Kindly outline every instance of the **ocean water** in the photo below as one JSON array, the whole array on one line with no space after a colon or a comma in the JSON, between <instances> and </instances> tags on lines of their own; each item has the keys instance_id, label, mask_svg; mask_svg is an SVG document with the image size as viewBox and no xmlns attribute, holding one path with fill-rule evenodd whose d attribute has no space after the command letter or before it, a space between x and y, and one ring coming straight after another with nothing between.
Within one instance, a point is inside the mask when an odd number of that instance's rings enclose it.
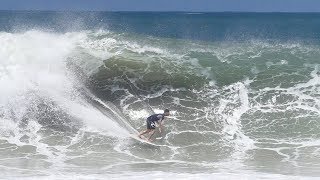
<instances>
[{"instance_id":1,"label":"ocean water","mask_svg":"<svg viewBox=\"0 0 320 180\"><path fill-rule=\"evenodd\" d=\"M320 172L320 14L304 13L191 13L116 12L112 13L99 12L0 11L0 179L195 179L319 179ZM130 138L130 134L144 129L146 116L159 111L169 107L172 115L166 119L164 132L155 134L155 141L160 147L148 146Z\"/></svg>"}]
</instances>

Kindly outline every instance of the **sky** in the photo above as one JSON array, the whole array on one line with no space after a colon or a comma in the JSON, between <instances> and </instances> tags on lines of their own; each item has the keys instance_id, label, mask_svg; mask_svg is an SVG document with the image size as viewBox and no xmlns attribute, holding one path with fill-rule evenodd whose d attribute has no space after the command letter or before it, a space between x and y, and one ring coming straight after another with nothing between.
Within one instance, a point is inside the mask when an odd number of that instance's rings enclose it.
<instances>
[{"instance_id":1,"label":"sky","mask_svg":"<svg viewBox=\"0 0 320 180\"><path fill-rule=\"evenodd\" d=\"M200 12L242 11L247 12L320 12L320 0L0 0L0 10L78 10L101 11L177 11Z\"/></svg>"}]
</instances>

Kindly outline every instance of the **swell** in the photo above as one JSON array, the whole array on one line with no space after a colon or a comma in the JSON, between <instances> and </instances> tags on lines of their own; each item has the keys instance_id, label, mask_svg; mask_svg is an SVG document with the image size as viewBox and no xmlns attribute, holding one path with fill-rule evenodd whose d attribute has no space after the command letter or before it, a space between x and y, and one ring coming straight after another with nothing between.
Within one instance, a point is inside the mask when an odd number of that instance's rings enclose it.
<instances>
[{"instance_id":1,"label":"swell","mask_svg":"<svg viewBox=\"0 0 320 180\"><path fill-rule=\"evenodd\" d=\"M319 72L318 65L319 49L317 44L309 45L299 42L290 43L253 40L242 42L225 41L221 42L206 42L160 38L126 33L121 34L114 32L101 30L58 34L48 33L40 31L28 31L24 33L1 33L0 38L4 41L6 46L1 47L2 66L0 80L1 90L1 118L2 138L11 144L39 146L42 153L54 160L56 151L52 148L58 148L60 160L65 163L81 165L81 158L91 158L87 151L100 151L101 146L105 147L110 154L124 155L131 158L138 163L142 160L152 160L153 155L145 149L126 143L118 145L118 140L128 135L132 128L140 130L144 128L145 119L150 113L168 108L172 110L172 117L166 121L166 130L160 142L168 147L159 153L171 163L181 162L197 166L208 165L214 163L231 162L240 167L242 163L252 167L264 161L262 154L267 153L276 160L262 167L268 168L287 162L292 166L309 167L303 162L316 156L318 144L319 100ZM66 157L69 149L82 155L79 157ZM114 163L117 158L112 156L113 160L107 163ZM56 141L57 136L64 140Z\"/></svg>"}]
</instances>

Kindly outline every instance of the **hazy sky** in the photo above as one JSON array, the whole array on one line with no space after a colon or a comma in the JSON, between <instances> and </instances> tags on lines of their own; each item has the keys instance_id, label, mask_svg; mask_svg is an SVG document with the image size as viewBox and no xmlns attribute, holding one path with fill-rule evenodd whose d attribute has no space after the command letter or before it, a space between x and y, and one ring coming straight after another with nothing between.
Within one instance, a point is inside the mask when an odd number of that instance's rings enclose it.
<instances>
[{"instance_id":1,"label":"hazy sky","mask_svg":"<svg viewBox=\"0 0 320 180\"><path fill-rule=\"evenodd\" d=\"M221 11L236 11L273 12L320 12L320 0L0 0L0 9L3 10L77 10L120 11L208 11L212 12Z\"/></svg>"}]
</instances>

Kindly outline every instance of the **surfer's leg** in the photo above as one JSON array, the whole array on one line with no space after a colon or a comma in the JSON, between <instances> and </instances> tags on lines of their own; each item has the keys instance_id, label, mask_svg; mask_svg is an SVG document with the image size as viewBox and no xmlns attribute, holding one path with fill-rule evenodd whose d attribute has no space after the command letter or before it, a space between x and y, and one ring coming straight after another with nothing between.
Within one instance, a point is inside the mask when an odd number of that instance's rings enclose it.
<instances>
[{"instance_id":1,"label":"surfer's leg","mask_svg":"<svg viewBox=\"0 0 320 180\"><path fill-rule=\"evenodd\" d=\"M143 138L141 136L150 132L152 130L148 129L147 130L141 131L138 136L139 138Z\"/></svg>"},{"instance_id":2,"label":"surfer's leg","mask_svg":"<svg viewBox=\"0 0 320 180\"><path fill-rule=\"evenodd\" d=\"M150 124L151 122L147 120L146 122L147 126L147 130L141 131L138 136L138 137L142 139L142 137L141 136L150 132L151 130L150 126L151 128Z\"/></svg>"},{"instance_id":3,"label":"surfer's leg","mask_svg":"<svg viewBox=\"0 0 320 180\"><path fill-rule=\"evenodd\" d=\"M149 131L151 132L149 137L148 140L148 141L152 141L151 138L155 132L155 129L153 129Z\"/></svg>"}]
</instances>

